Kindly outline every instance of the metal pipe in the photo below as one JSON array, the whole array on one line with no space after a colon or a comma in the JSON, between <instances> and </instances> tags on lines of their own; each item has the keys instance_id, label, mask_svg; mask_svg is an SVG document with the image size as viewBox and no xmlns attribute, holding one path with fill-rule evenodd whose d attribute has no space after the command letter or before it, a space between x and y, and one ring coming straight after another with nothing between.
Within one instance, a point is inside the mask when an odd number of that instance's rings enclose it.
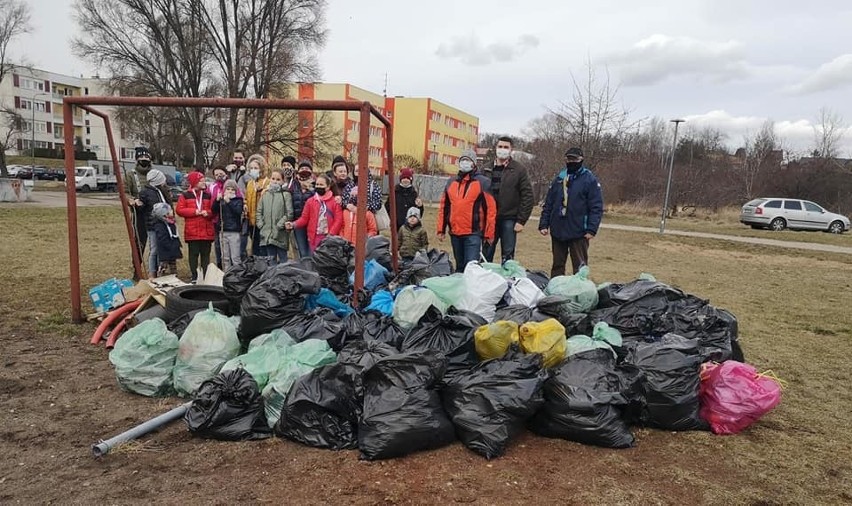
<instances>
[{"instance_id":1,"label":"metal pipe","mask_svg":"<svg viewBox=\"0 0 852 506\"><path fill-rule=\"evenodd\" d=\"M109 150L113 165L113 169L115 173L117 185L126 227L130 243L134 270L138 279L143 279L147 277L147 272L143 272L140 253L137 247L136 233L132 224L129 207L126 195L122 172L118 161L118 157L115 145L109 117L105 114L97 110L87 106L80 106L80 108L91 113L99 117L103 120L107 136Z\"/></svg>"},{"instance_id":2,"label":"metal pipe","mask_svg":"<svg viewBox=\"0 0 852 506\"><path fill-rule=\"evenodd\" d=\"M100 457L106 455L118 444L135 439L160 428L184 416L193 401L190 401L118 435L105 441L102 440L97 443L92 445L92 452L95 457Z\"/></svg>"},{"instance_id":3,"label":"metal pipe","mask_svg":"<svg viewBox=\"0 0 852 506\"><path fill-rule=\"evenodd\" d=\"M358 296L364 285L364 270L366 247L366 237L367 231L366 226L367 198L369 191L368 184L369 170L368 166L369 162L371 107L369 103L365 101L361 105L359 117L360 124L359 133L358 166L358 188L356 216L355 273L353 296L353 307L358 307Z\"/></svg>"},{"instance_id":4,"label":"metal pipe","mask_svg":"<svg viewBox=\"0 0 852 506\"><path fill-rule=\"evenodd\" d=\"M389 199L391 230L391 248L392 266L395 274L399 272L398 245L398 231L401 224L397 223L395 188L395 168L393 164L393 139L392 126L386 126L387 151L388 167Z\"/></svg>"},{"instance_id":5,"label":"metal pipe","mask_svg":"<svg viewBox=\"0 0 852 506\"><path fill-rule=\"evenodd\" d=\"M73 112L72 104L66 96L63 100L63 119L65 143L64 152L66 175L66 199L69 246L69 258L70 270L69 274L71 289L71 318L73 322L83 322L79 253L78 222L76 200L74 141Z\"/></svg>"},{"instance_id":6,"label":"metal pipe","mask_svg":"<svg viewBox=\"0 0 852 506\"><path fill-rule=\"evenodd\" d=\"M664 203L661 214L660 231L661 235L665 232L666 218L673 170L673 166L676 150L678 129L679 123L686 121L682 119L674 119L670 121L675 123L675 127L674 134L672 151L669 168L666 189Z\"/></svg>"},{"instance_id":7,"label":"metal pipe","mask_svg":"<svg viewBox=\"0 0 852 506\"><path fill-rule=\"evenodd\" d=\"M218 97L208 98L184 97L142 97L98 96L87 95L89 96L71 96L64 99L72 104L79 105L112 106L178 107L195 107L236 109L240 108L310 110L359 111L362 106L362 102L355 100L308 100L274 99L222 98Z\"/></svg>"}]
</instances>

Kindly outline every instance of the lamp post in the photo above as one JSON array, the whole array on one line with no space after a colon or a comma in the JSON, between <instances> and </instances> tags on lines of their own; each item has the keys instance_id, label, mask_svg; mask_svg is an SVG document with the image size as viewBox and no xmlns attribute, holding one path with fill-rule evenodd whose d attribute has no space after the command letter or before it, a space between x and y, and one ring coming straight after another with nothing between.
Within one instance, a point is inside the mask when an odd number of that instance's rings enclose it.
<instances>
[{"instance_id":1,"label":"lamp post","mask_svg":"<svg viewBox=\"0 0 852 506\"><path fill-rule=\"evenodd\" d=\"M37 93L32 96L31 101L31 166L33 186L34 188L36 179L34 170L35 166L35 98L42 96L51 96L47 93Z\"/></svg>"},{"instance_id":2,"label":"lamp post","mask_svg":"<svg viewBox=\"0 0 852 506\"><path fill-rule=\"evenodd\" d=\"M680 122L681 123L686 121L682 119L669 120L675 124L675 126L672 151L669 168L666 189L664 202L661 214L660 232L662 235L665 231L666 218L667 214L667 209L669 201L670 190L673 170L673 165L677 143L678 127Z\"/></svg>"}]
</instances>

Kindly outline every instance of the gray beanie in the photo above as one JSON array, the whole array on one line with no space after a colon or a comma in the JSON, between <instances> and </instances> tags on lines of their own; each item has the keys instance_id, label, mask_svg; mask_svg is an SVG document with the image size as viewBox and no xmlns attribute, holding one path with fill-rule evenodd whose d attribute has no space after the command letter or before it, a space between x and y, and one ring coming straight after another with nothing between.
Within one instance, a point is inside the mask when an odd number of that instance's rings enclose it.
<instances>
[{"instance_id":1,"label":"gray beanie","mask_svg":"<svg viewBox=\"0 0 852 506\"><path fill-rule=\"evenodd\" d=\"M469 159L476 165L477 160L476 153L471 149L465 149L461 154L459 158L459 162L462 158L467 158Z\"/></svg>"},{"instance_id":2,"label":"gray beanie","mask_svg":"<svg viewBox=\"0 0 852 506\"><path fill-rule=\"evenodd\" d=\"M167 203L159 202L153 206L152 212L152 216L156 219L163 220L172 208Z\"/></svg>"},{"instance_id":3,"label":"gray beanie","mask_svg":"<svg viewBox=\"0 0 852 506\"><path fill-rule=\"evenodd\" d=\"M160 186L166 184L166 178L164 174L160 171L156 169L151 169L147 174L146 179L147 177L147 182L153 186Z\"/></svg>"},{"instance_id":4,"label":"gray beanie","mask_svg":"<svg viewBox=\"0 0 852 506\"><path fill-rule=\"evenodd\" d=\"M409 208L406 215L406 220L410 217L414 216L419 219L420 219L421 216L420 211L417 207L412 207L410 208Z\"/></svg>"}]
</instances>

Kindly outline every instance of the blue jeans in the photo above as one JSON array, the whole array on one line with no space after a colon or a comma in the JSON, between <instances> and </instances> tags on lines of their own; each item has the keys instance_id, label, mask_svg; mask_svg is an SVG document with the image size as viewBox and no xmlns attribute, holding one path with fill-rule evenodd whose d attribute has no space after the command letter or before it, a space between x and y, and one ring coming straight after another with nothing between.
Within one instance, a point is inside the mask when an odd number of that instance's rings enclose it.
<instances>
[{"instance_id":1,"label":"blue jeans","mask_svg":"<svg viewBox=\"0 0 852 506\"><path fill-rule=\"evenodd\" d=\"M294 235L299 253L300 258L305 258L310 256L310 250L309 243L307 235L307 231L304 227L300 229L294 229Z\"/></svg>"},{"instance_id":2,"label":"blue jeans","mask_svg":"<svg viewBox=\"0 0 852 506\"><path fill-rule=\"evenodd\" d=\"M470 261L479 261L482 244L482 236L475 234L458 236L454 235L450 235L456 266L456 272L463 272L466 266Z\"/></svg>"},{"instance_id":3,"label":"blue jeans","mask_svg":"<svg viewBox=\"0 0 852 506\"><path fill-rule=\"evenodd\" d=\"M278 263L284 263L288 261L288 256L287 249L272 245L267 245L262 247L265 251L265 255L273 259Z\"/></svg>"},{"instance_id":4,"label":"blue jeans","mask_svg":"<svg viewBox=\"0 0 852 506\"><path fill-rule=\"evenodd\" d=\"M497 243L499 240L501 249L501 264L509 260L514 259L517 235L513 228L517 222L515 219L501 219L496 222L495 238L494 242L488 247L484 248L483 254L488 262L493 262L496 251Z\"/></svg>"},{"instance_id":5,"label":"blue jeans","mask_svg":"<svg viewBox=\"0 0 852 506\"><path fill-rule=\"evenodd\" d=\"M148 230L149 255L148 264L148 270L150 278L156 277L158 270L158 256L157 249L156 236L153 230Z\"/></svg>"}]
</instances>

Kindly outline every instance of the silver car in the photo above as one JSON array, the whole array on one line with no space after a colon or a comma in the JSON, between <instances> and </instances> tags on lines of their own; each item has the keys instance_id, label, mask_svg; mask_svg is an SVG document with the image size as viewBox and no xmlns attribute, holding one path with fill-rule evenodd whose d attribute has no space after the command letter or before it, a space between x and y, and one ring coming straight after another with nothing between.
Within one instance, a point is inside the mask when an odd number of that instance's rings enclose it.
<instances>
[{"instance_id":1,"label":"silver car","mask_svg":"<svg viewBox=\"0 0 852 506\"><path fill-rule=\"evenodd\" d=\"M820 206L807 200L783 198L759 198L746 203L741 209L740 222L755 228L768 228L775 231L780 231L786 228L793 230L820 230L837 234L850 230L850 220L845 216L829 212Z\"/></svg>"}]
</instances>

